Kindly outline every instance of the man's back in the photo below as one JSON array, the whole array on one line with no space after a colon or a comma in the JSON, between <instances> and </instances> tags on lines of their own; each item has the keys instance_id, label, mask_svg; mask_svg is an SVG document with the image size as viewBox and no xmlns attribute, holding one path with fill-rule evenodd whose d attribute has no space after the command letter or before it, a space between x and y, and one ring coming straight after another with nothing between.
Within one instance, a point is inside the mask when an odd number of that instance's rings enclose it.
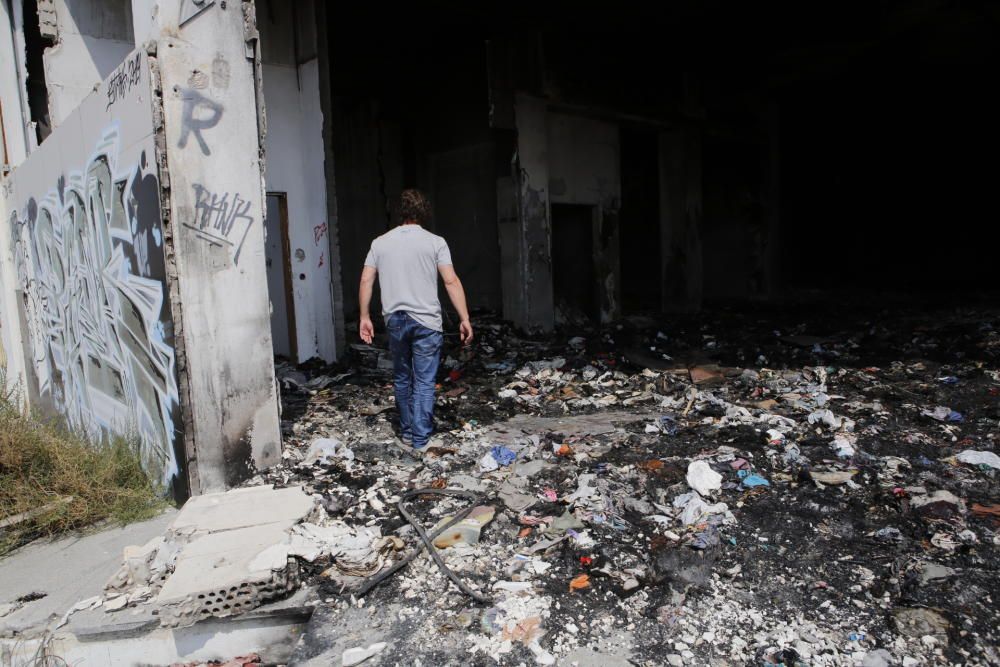
<instances>
[{"instance_id":1,"label":"man's back","mask_svg":"<svg viewBox=\"0 0 1000 667\"><path fill-rule=\"evenodd\" d=\"M442 331L441 307L438 297L438 266L453 264L449 248L444 239L415 224L404 224L393 229L374 240L364 265L377 268L381 291L383 316L399 311L406 311L420 324L436 331Z\"/></svg>"}]
</instances>

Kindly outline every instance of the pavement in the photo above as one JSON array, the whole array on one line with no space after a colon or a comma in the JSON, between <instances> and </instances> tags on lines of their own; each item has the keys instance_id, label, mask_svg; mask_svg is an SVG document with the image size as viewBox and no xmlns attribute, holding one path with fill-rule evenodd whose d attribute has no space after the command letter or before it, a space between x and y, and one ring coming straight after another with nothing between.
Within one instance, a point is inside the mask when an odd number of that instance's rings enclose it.
<instances>
[{"instance_id":1,"label":"pavement","mask_svg":"<svg viewBox=\"0 0 1000 667\"><path fill-rule=\"evenodd\" d=\"M0 614L6 608L9 612L0 617L0 637L33 636L43 633L79 601L102 594L104 585L121 566L123 549L130 545L143 544L163 532L176 515L177 510L169 509L156 517L146 521L48 540L39 540L25 546L0 560Z\"/></svg>"}]
</instances>

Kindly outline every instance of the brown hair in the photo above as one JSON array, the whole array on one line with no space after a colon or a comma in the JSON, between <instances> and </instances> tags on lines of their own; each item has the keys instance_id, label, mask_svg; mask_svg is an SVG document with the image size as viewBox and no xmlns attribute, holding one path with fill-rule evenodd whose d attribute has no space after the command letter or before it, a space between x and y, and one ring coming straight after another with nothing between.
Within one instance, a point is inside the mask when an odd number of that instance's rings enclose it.
<instances>
[{"instance_id":1,"label":"brown hair","mask_svg":"<svg viewBox=\"0 0 1000 667\"><path fill-rule=\"evenodd\" d=\"M400 205L399 209L400 221L404 223L411 221L424 226L431 219L431 206L430 202L427 198L420 190L413 188L409 188L402 191L400 198Z\"/></svg>"}]
</instances>

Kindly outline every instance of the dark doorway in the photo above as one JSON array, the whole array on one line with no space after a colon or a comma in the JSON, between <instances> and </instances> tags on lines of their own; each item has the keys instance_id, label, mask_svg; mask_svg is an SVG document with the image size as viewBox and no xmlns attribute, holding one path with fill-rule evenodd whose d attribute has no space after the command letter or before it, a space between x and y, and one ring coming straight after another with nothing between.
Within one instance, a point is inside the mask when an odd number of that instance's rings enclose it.
<instances>
[{"instance_id":1,"label":"dark doorway","mask_svg":"<svg viewBox=\"0 0 1000 667\"><path fill-rule=\"evenodd\" d=\"M597 295L597 282L594 264L594 207L588 205L568 204L551 204L552 232L552 263L556 309L569 310L565 313L572 322L576 313L582 314L594 322L600 322Z\"/></svg>"},{"instance_id":2,"label":"dark doorway","mask_svg":"<svg viewBox=\"0 0 1000 667\"><path fill-rule=\"evenodd\" d=\"M621 175L622 199L619 219L622 286L621 290L623 313L628 314L661 310L659 178L658 134L655 130L623 126L620 133L621 147Z\"/></svg>"},{"instance_id":3,"label":"dark doorway","mask_svg":"<svg viewBox=\"0 0 1000 667\"><path fill-rule=\"evenodd\" d=\"M267 206L265 222L266 231L265 244L265 254L268 288L271 305L271 327L274 353L297 362L297 352L294 309L293 284L291 272L291 256L288 229L287 199L285 193L268 193L266 199Z\"/></svg>"}]
</instances>

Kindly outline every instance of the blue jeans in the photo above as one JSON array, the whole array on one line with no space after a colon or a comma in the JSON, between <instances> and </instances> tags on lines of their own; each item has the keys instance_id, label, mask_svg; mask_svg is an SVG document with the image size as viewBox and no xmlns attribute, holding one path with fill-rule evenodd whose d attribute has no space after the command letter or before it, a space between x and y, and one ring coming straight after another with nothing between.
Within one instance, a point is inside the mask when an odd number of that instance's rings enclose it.
<instances>
[{"instance_id":1,"label":"blue jeans","mask_svg":"<svg viewBox=\"0 0 1000 667\"><path fill-rule=\"evenodd\" d=\"M396 403L399 413L402 439L411 443L416 447L423 447L428 441L433 429L433 412L435 401L435 383L443 341L443 334L423 326L404 311L396 311L387 318L387 327L389 335L389 346L394 362L394 383Z\"/></svg>"}]
</instances>

